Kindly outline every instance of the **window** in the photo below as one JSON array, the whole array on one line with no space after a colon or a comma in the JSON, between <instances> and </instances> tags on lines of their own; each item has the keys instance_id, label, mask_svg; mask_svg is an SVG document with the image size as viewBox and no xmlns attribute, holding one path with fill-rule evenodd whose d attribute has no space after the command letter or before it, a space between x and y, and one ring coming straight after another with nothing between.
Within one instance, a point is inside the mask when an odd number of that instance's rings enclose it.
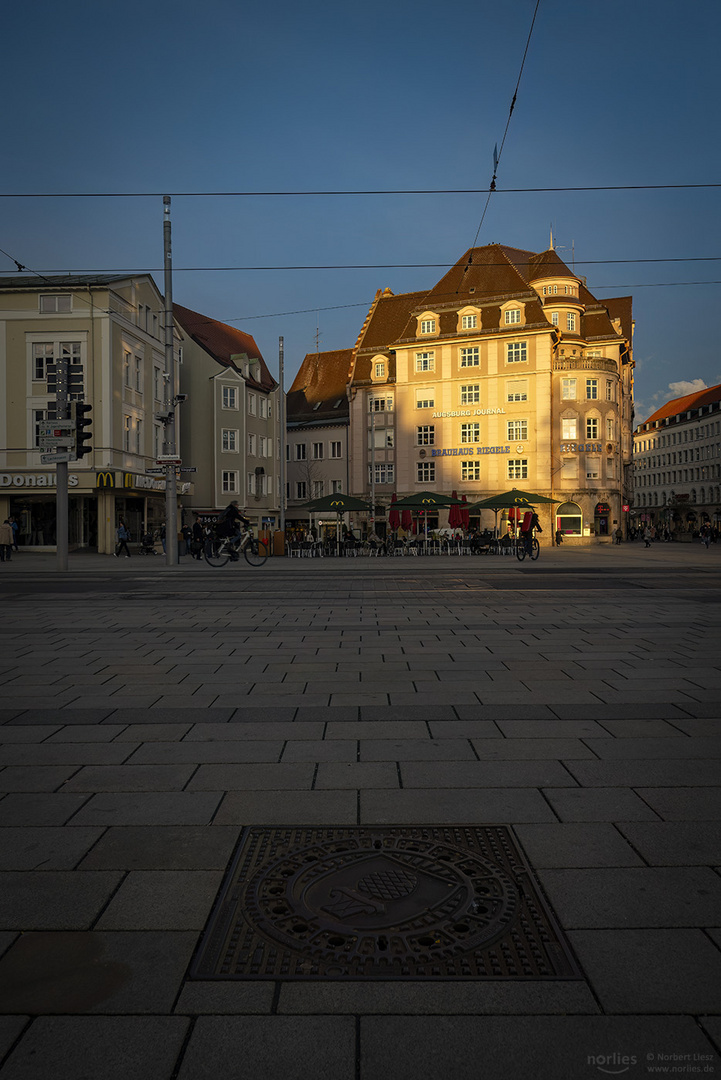
<instances>
[{"instance_id":1,"label":"window","mask_svg":"<svg viewBox=\"0 0 721 1080\"><path fill-rule=\"evenodd\" d=\"M576 378L562 378L562 391L561 396L562 400L575 400L577 396L577 382Z\"/></svg>"},{"instance_id":2,"label":"window","mask_svg":"<svg viewBox=\"0 0 721 1080\"><path fill-rule=\"evenodd\" d=\"M576 313L570 312L567 315L567 331L572 332L576 332L576 320L577 318Z\"/></svg>"},{"instance_id":3,"label":"window","mask_svg":"<svg viewBox=\"0 0 721 1080\"><path fill-rule=\"evenodd\" d=\"M436 326L436 319L427 319L421 321L420 330L422 334L430 334L435 332Z\"/></svg>"},{"instance_id":4,"label":"window","mask_svg":"<svg viewBox=\"0 0 721 1080\"><path fill-rule=\"evenodd\" d=\"M615 425L614 419L610 417L606 419L606 439L609 441L614 441Z\"/></svg>"},{"instance_id":5,"label":"window","mask_svg":"<svg viewBox=\"0 0 721 1080\"><path fill-rule=\"evenodd\" d=\"M237 398L237 388L229 386L222 386L222 407L226 409L238 409Z\"/></svg>"},{"instance_id":6,"label":"window","mask_svg":"<svg viewBox=\"0 0 721 1080\"><path fill-rule=\"evenodd\" d=\"M433 350L426 352L417 352L415 358L415 372L421 372L431 371L435 370L435 359Z\"/></svg>"},{"instance_id":7,"label":"window","mask_svg":"<svg viewBox=\"0 0 721 1080\"><path fill-rule=\"evenodd\" d=\"M512 342L507 344L507 362L510 363L527 361L527 342Z\"/></svg>"},{"instance_id":8,"label":"window","mask_svg":"<svg viewBox=\"0 0 721 1080\"><path fill-rule=\"evenodd\" d=\"M599 437L599 420L595 417L586 417L586 438L590 440L597 440Z\"/></svg>"},{"instance_id":9,"label":"window","mask_svg":"<svg viewBox=\"0 0 721 1080\"><path fill-rule=\"evenodd\" d=\"M333 441L330 443L331 459L342 459L342 445L341 441Z\"/></svg>"},{"instance_id":10,"label":"window","mask_svg":"<svg viewBox=\"0 0 721 1080\"><path fill-rule=\"evenodd\" d=\"M559 326L559 312L555 311L551 313L551 322L553 326Z\"/></svg>"},{"instance_id":11,"label":"window","mask_svg":"<svg viewBox=\"0 0 721 1080\"><path fill-rule=\"evenodd\" d=\"M528 401L528 380L524 379L522 380L509 380L506 384L506 394L508 402Z\"/></svg>"},{"instance_id":12,"label":"window","mask_svg":"<svg viewBox=\"0 0 721 1080\"><path fill-rule=\"evenodd\" d=\"M511 309L505 311L505 325L515 324L519 324L521 320L520 315L520 309Z\"/></svg>"},{"instance_id":13,"label":"window","mask_svg":"<svg viewBox=\"0 0 721 1080\"><path fill-rule=\"evenodd\" d=\"M606 459L606 476L609 480L614 478L614 460L611 456Z\"/></svg>"},{"instance_id":14,"label":"window","mask_svg":"<svg viewBox=\"0 0 721 1080\"><path fill-rule=\"evenodd\" d=\"M263 396L259 396L258 401L259 417L263 419L267 418L268 412L268 403L267 399Z\"/></svg>"},{"instance_id":15,"label":"window","mask_svg":"<svg viewBox=\"0 0 721 1080\"><path fill-rule=\"evenodd\" d=\"M567 441L574 441L578 438L577 431L577 418L561 418L561 432L562 440Z\"/></svg>"},{"instance_id":16,"label":"window","mask_svg":"<svg viewBox=\"0 0 721 1080\"><path fill-rule=\"evenodd\" d=\"M435 437L435 430L434 425L423 425L416 428L417 435L416 438L416 445L421 446L430 445L434 445Z\"/></svg>"},{"instance_id":17,"label":"window","mask_svg":"<svg viewBox=\"0 0 721 1080\"><path fill-rule=\"evenodd\" d=\"M324 480L313 480L312 483L312 495L313 499L322 497L324 494Z\"/></svg>"},{"instance_id":18,"label":"window","mask_svg":"<svg viewBox=\"0 0 721 1080\"><path fill-rule=\"evenodd\" d=\"M297 481L296 484L296 499L307 499L307 486L306 481Z\"/></svg>"},{"instance_id":19,"label":"window","mask_svg":"<svg viewBox=\"0 0 721 1080\"><path fill-rule=\"evenodd\" d=\"M513 480L526 479L528 476L528 463L527 459L508 459L508 479Z\"/></svg>"},{"instance_id":20,"label":"window","mask_svg":"<svg viewBox=\"0 0 721 1080\"><path fill-rule=\"evenodd\" d=\"M131 353L126 350L123 353L123 382L126 387L131 387Z\"/></svg>"},{"instance_id":21,"label":"window","mask_svg":"<svg viewBox=\"0 0 721 1080\"><path fill-rule=\"evenodd\" d=\"M477 327L477 314L469 314L461 316L461 329L472 329Z\"/></svg>"},{"instance_id":22,"label":"window","mask_svg":"<svg viewBox=\"0 0 721 1080\"><path fill-rule=\"evenodd\" d=\"M135 377L135 389L138 391L142 391L143 386L142 379L142 359L137 353L134 357Z\"/></svg>"},{"instance_id":23,"label":"window","mask_svg":"<svg viewBox=\"0 0 721 1080\"><path fill-rule=\"evenodd\" d=\"M256 435L253 433L248 433L248 454L251 456L256 456Z\"/></svg>"},{"instance_id":24,"label":"window","mask_svg":"<svg viewBox=\"0 0 721 1080\"><path fill-rule=\"evenodd\" d=\"M324 456L324 444L321 442L317 442L312 444L312 456L314 460L322 460Z\"/></svg>"},{"instance_id":25,"label":"window","mask_svg":"<svg viewBox=\"0 0 721 1080\"><path fill-rule=\"evenodd\" d=\"M163 432L163 428L158 424L153 425L153 455L156 459L162 454Z\"/></svg>"},{"instance_id":26,"label":"window","mask_svg":"<svg viewBox=\"0 0 721 1080\"><path fill-rule=\"evenodd\" d=\"M54 366L54 348L52 344L46 343L33 345L33 379L36 381L44 381L46 377L48 365Z\"/></svg>"},{"instance_id":27,"label":"window","mask_svg":"<svg viewBox=\"0 0 721 1080\"><path fill-rule=\"evenodd\" d=\"M342 493L342 481L338 480L331 480L332 494L337 494Z\"/></svg>"},{"instance_id":28,"label":"window","mask_svg":"<svg viewBox=\"0 0 721 1080\"><path fill-rule=\"evenodd\" d=\"M461 464L461 477L462 481L479 481L481 477L480 474L480 461L476 460L464 460Z\"/></svg>"},{"instance_id":29,"label":"window","mask_svg":"<svg viewBox=\"0 0 721 1080\"><path fill-rule=\"evenodd\" d=\"M143 421L139 417L136 421L136 453L139 455L143 453Z\"/></svg>"},{"instance_id":30,"label":"window","mask_svg":"<svg viewBox=\"0 0 721 1080\"><path fill-rule=\"evenodd\" d=\"M388 412L393 411L393 398L391 397L372 395L369 400L370 411L377 412Z\"/></svg>"},{"instance_id":31,"label":"window","mask_svg":"<svg viewBox=\"0 0 721 1080\"><path fill-rule=\"evenodd\" d=\"M249 415L254 416L256 415L256 395L253 393L248 393L248 411Z\"/></svg>"},{"instance_id":32,"label":"window","mask_svg":"<svg viewBox=\"0 0 721 1080\"><path fill-rule=\"evenodd\" d=\"M394 483L394 464L375 464L375 484L390 484Z\"/></svg>"},{"instance_id":33,"label":"window","mask_svg":"<svg viewBox=\"0 0 721 1080\"><path fill-rule=\"evenodd\" d=\"M130 453L131 445L131 437L132 423L130 415L124 415L123 440L123 450Z\"/></svg>"},{"instance_id":34,"label":"window","mask_svg":"<svg viewBox=\"0 0 721 1080\"><path fill-rule=\"evenodd\" d=\"M417 392L416 401L416 408L435 408L435 400L434 389L430 388L425 390Z\"/></svg>"},{"instance_id":35,"label":"window","mask_svg":"<svg viewBox=\"0 0 721 1080\"><path fill-rule=\"evenodd\" d=\"M613 380L606 379L606 401L615 401L615 385Z\"/></svg>"},{"instance_id":36,"label":"window","mask_svg":"<svg viewBox=\"0 0 721 1080\"><path fill-rule=\"evenodd\" d=\"M469 348L461 348L460 353L460 368L480 366L480 352L479 347L473 347Z\"/></svg>"},{"instance_id":37,"label":"window","mask_svg":"<svg viewBox=\"0 0 721 1080\"><path fill-rule=\"evenodd\" d=\"M382 362L376 362L375 367L375 378L383 378L385 375L385 364Z\"/></svg>"},{"instance_id":38,"label":"window","mask_svg":"<svg viewBox=\"0 0 721 1080\"><path fill-rule=\"evenodd\" d=\"M426 484L435 481L435 462L429 462L426 461L417 463L417 482Z\"/></svg>"},{"instance_id":39,"label":"window","mask_svg":"<svg viewBox=\"0 0 721 1080\"><path fill-rule=\"evenodd\" d=\"M72 311L72 296L68 294L52 295L54 294L42 294L39 298L39 309L40 313L66 313Z\"/></svg>"},{"instance_id":40,"label":"window","mask_svg":"<svg viewBox=\"0 0 721 1080\"><path fill-rule=\"evenodd\" d=\"M163 372L161 368L157 366L153 366L153 396L155 401L162 402L164 398L163 391Z\"/></svg>"},{"instance_id":41,"label":"window","mask_svg":"<svg viewBox=\"0 0 721 1080\"><path fill-rule=\"evenodd\" d=\"M568 480L578 480L578 458L567 458L562 460L561 475L561 479Z\"/></svg>"},{"instance_id":42,"label":"window","mask_svg":"<svg viewBox=\"0 0 721 1080\"><path fill-rule=\"evenodd\" d=\"M582 513L580 507L574 503L564 503L559 506L556 511L556 523L557 527L565 535L582 535Z\"/></svg>"},{"instance_id":43,"label":"window","mask_svg":"<svg viewBox=\"0 0 721 1080\"><path fill-rule=\"evenodd\" d=\"M594 400L598 399L598 379L586 379L586 398L590 400Z\"/></svg>"},{"instance_id":44,"label":"window","mask_svg":"<svg viewBox=\"0 0 721 1080\"><path fill-rule=\"evenodd\" d=\"M306 454L307 448L305 443L300 443L295 445L295 461L301 461L306 460Z\"/></svg>"},{"instance_id":45,"label":"window","mask_svg":"<svg viewBox=\"0 0 721 1080\"><path fill-rule=\"evenodd\" d=\"M480 443L480 423L462 423L460 427L462 444L471 443Z\"/></svg>"},{"instance_id":46,"label":"window","mask_svg":"<svg viewBox=\"0 0 721 1080\"><path fill-rule=\"evenodd\" d=\"M510 441L525 441L528 437L528 421L524 419L522 420L507 421L507 439Z\"/></svg>"},{"instance_id":47,"label":"window","mask_svg":"<svg viewBox=\"0 0 721 1080\"><path fill-rule=\"evenodd\" d=\"M264 457L269 456L268 451L270 444L270 440L263 436L258 436L258 457Z\"/></svg>"},{"instance_id":48,"label":"window","mask_svg":"<svg viewBox=\"0 0 721 1080\"><path fill-rule=\"evenodd\" d=\"M586 479L600 479L600 458L596 457L586 457Z\"/></svg>"},{"instance_id":49,"label":"window","mask_svg":"<svg viewBox=\"0 0 721 1080\"><path fill-rule=\"evenodd\" d=\"M460 385L460 404L471 404L480 402L480 384Z\"/></svg>"}]
</instances>

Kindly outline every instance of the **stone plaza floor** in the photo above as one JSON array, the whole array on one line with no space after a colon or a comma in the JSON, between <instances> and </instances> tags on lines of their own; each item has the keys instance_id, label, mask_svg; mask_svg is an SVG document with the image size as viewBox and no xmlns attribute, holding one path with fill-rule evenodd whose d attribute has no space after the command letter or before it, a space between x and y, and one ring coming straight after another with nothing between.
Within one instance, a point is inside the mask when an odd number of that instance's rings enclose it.
<instances>
[{"instance_id":1,"label":"stone plaza floor","mask_svg":"<svg viewBox=\"0 0 721 1080\"><path fill-rule=\"evenodd\" d=\"M695 543L546 549L536 564L495 557L271 560L260 569L242 563L217 570L189 559L167 569L162 559L71 554L67 573L57 573L54 556L20 553L0 569L0 1080L182 1080L328 1077L333 1080L578 1080L609 1075L721 1076L721 547ZM191 980L188 971L244 826L509 825L578 962L583 978L375 981Z\"/></svg>"}]
</instances>

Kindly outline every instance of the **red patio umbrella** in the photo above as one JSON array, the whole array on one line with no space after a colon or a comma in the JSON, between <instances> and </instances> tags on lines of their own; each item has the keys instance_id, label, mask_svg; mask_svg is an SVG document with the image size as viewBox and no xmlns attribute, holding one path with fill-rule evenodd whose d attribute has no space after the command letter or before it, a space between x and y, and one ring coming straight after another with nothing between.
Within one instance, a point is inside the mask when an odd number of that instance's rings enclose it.
<instances>
[{"instance_id":1,"label":"red patio umbrella","mask_svg":"<svg viewBox=\"0 0 721 1080\"><path fill-rule=\"evenodd\" d=\"M457 501L450 506L449 511L448 524L451 529L456 529L462 526L462 515L460 507ZM452 490L452 497L455 501L458 499L456 490Z\"/></svg>"},{"instance_id":2,"label":"red patio umbrella","mask_svg":"<svg viewBox=\"0 0 721 1080\"><path fill-rule=\"evenodd\" d=\"M389 526L391 530L396 531L399 527L401 519L398 510L394 508L394 505L397 500L397 494L393 493L391 500L391 505L389 513Z\"/></svg>"},{"instance_id":3,"label":"red patio umbrella","mask_svg":"<svg viewBox=\"0 0 721 1080\"><path fill-rule=\"evenodd\" d=\"M413 522L412 511L408 507L402 510L401 521L401 526L407 532L411 530Z\"/></svg>"},{"instance_id":4,"label":"red patio umbrella","mask_svg":"<svg viewBox=\"0 0 721 1080\"><path fill-rule=\"evenodd\" d=\"M470 512L468 508L466 494L462 495L462 504L460 508L461 522L463 529L467 531L469 527L470 517Z\"/></svg>"}]
</instances>

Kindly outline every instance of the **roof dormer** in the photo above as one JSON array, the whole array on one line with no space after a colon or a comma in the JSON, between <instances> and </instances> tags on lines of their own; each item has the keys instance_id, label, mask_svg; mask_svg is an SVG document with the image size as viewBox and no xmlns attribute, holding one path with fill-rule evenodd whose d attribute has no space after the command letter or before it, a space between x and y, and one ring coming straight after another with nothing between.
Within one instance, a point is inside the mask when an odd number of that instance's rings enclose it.
<instances>
[{"instance_id":1,"label":"roof dormer","mask_svg":"<svg viewBox=\"0 0 721 1080\"><path fill-rule=\"evenodd\" d=\"M430 337L437 336L439 332L440 319L438 313L430 311L425 311L417 317L417 324L416 337Z\"/></svg>"}]
</instances>

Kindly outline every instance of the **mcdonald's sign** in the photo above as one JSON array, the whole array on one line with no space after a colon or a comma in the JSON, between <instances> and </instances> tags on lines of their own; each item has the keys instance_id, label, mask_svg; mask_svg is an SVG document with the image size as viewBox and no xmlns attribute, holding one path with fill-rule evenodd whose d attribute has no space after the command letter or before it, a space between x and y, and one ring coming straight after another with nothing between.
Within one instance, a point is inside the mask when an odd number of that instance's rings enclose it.
<instances>
[{"instance_id":1,"label":"mcdonald's sign","mask_svg":"<svg viewBox=\"0 0 721 1080\"><path fill-rule=\"evenodd\" d=\"M101 471L96 473L96 477L95 488L115 488L115 473L111 471Z\"/></svg>"},{"instance_id":2,"label":"mcdonald's sign","mask_svg":"<svg viewBox=\"0 0 721 1080\"><path fill-rule=\"evenodd\" d=\"M134 481L134 475L130 473L124 473L123 480L123 484L124 488L132 488L135 486Z\"/></svg>"}]
</instances>

